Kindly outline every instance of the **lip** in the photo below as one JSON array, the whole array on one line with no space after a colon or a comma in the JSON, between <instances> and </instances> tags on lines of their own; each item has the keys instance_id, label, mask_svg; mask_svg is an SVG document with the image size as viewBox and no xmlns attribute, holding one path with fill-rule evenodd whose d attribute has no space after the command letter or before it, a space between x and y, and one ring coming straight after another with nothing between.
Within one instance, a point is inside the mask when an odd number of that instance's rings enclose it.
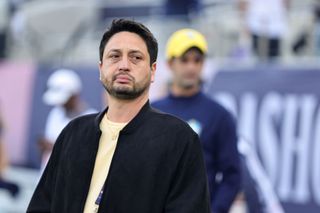
<instances>
[{"instance_id":1,"label":"lip","mask_svg":"<svg viewBox=\"0 0 320 213\"><path fill-rule=\"evenodd\" d=\"M198 77L196 74L190 73L183 76L183 77L187 79L193 79Z\"/></svg>"},{"instance_id":2,"label":"lip","mask_svg":"<svg viewBox=\"0 0 320 213\"><path fill-rule=\"evenodd\" d=\"M122 74L118 75L115 77L115 82L120 83L128 83L132 80L131 79L128 75Z\"/></svg>"}]
</instances>

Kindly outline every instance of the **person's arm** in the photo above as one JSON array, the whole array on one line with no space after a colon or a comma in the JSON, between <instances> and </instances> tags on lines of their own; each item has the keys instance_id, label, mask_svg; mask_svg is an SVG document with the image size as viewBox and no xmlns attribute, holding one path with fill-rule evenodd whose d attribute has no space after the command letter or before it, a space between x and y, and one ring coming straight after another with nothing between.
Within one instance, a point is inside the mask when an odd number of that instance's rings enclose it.
<instances>
[{"instance_id":1,"label":"person's arm","mask_svg":"<svg viewBox=\"0 0 320 213\"><path fill-rule=\"evenodd\" d=\"M45 125L44 134L39 136L37 142L38 147L42 158L41 167L41 171L43 171L47 163L53 149L53 146L59 134L62 129L59 129L63 127L59 121L61 116L61 111L58 107L54 107L49 113L47 117Z\"/></svg>"},{"instance_id":2,"label":"person's arm","mask_svg":"<svg viewBox=\"0 0 320 213\"><path fill-rule=\"evenodd\" d=\"M3 136L3 129L4 129L2 120L1 119L1 114L0 117L0 178L2 174L6 167L7 167L8 163L5 152L3 142L2 140Z\"/></svg>"},{"instance_id":3,"label":"person's arm","mask_svg":"<svg viewBox=\"0 0 320 213\"><path fill-rule=\"evenodd\" d=\"M220 123L218 131L216 133L216 137L212 139L215 140L218 144L217 156L218 160L218 167L217 171L222 173L222 179L216 192L215 199L212 204L212 208L214 213L227 213L241 187L241 170L240 157L239 153L237 149L237 137L235 124L233 119L231 115L227 114Z\"/></svg>"},{"instance_id":4,"label":"person's arm","mask_svg":"<svg viewBox=\"0 0 320 213\"><path fill-rule=\"evenodd\" d=\"M170 191L168 195L164 213L210 213L210 200L207 179L202 151L200 143L198 137L195 133L190 138L190 134L185 134L180 136L178 140L188 140L186 147L180 147L184 149L179 161L173 181L172 180Z\"/></svg>"},{"instance_id":5,"label":"person's arm","mask_svg":"<svg viewBox=\"0 0 320 213\"><path fill-rule=\"evenodd\" d=\"M0 177L1 177L4 171L8 164L4 149L1 138L1 135L0 137Z\"/></svg>"},{"instance_id":6,"label":"person's arm","mask_svg":"<svg viewBox=\"0 0 320 213\"><path fill-rule=\"evenodd\" d=\"M55 187L57 171L59 166L60 159L60 155L62 150L62 148L61 148L64 135L64 131L63 131L58 138L57 141L54 146L52 154L48 163L36 188L30 202L28 207L27 212L34 213L47 212L51 212L51 204L55 191Z\"/></svg>"}]
</instances>

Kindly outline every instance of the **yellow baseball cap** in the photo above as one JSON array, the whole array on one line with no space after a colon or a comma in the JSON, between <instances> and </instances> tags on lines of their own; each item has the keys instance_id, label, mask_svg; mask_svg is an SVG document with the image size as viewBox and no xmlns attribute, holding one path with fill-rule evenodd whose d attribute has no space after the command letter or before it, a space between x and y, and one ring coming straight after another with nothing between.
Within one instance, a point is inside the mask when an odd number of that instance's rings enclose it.
<instances>
[{"instance_id":1,"label":"yellow baseball cap","mask_svg":"<svg viewBox=\"0 0 320 213\"><path fill-rule=\"evenodd\" d=\"M196 47L200 49L202 52L206 54L208 50L207 44L206 40L202 34L195 30L186 28L188 29L183 29L179 30L172 34L167 43L166 50L166 59L170 59L174 57L181 57L186 51L192 47Z\"/></svg>"}]
</instances>

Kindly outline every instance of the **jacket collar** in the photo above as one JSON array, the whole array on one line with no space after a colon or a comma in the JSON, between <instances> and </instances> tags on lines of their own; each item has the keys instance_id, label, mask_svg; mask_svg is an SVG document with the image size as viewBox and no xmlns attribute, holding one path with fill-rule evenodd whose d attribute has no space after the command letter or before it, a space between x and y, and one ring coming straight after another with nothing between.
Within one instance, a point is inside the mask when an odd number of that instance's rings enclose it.
<instances>
[{"instance_id":1,"label":"jacket collar","mask_svg":"<svg viewBox=\"0 0 320 213\"><path fill-rule=\"evenodd\" d=\"M135 130L141 123L144 120L147 113L147 112L151 110L151 108L149 100L143 105L143 106L135 117L125 126L121 132L125 134L127 134ZM108 110L108 106L107 108L99 113L96 117L94 122L96 127L100 131L99 125L104 115Z\"/></svg>"}]
</instances>

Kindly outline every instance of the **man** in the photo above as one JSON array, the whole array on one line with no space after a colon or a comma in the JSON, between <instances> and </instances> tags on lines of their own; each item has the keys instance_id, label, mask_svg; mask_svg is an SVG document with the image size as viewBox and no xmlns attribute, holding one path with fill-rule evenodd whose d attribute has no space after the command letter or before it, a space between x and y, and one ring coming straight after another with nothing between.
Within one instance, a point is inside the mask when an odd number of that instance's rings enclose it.
<instances>
[{"instance_id":1,"label":"man","mask_svg":"<svg viewBox=\"0 0 320 213\"><path fill-rule=\"evenodd\" d=\"M290 3L290 0L271 0L267 1L261 0L238 0L239 10L240 8L240 13L246 24L246 30L250 34L252 43L253 50L258 59L262 61L268 61L273 60L280 56L281 56L281 51L282 41L285 35L287 28L287 22L286 18Z\"/></svg>"},{"instance_id":2,"label":"man","mask_svg":"<svg viewBox=\"0 0 320 213\"><path fill-rule=\"evenodd\" d=\"M199 140L197 136L187 124L176 118L166 114L160 113L150 107L148 100L149 87L154 78L158 47L157 41L149 30L142 24L132 21L120 19L112 22L111 28L105 32L100 44L100 79L108 94L108 109L98 114L84 116L71 121L58 137L48 164L29 204L28 212L96 212L125 213L129 212L150 213L210 213L210 207L205 168Z\"/></svg>"},{"instance_id":3,"label":"man","mask_svg":"<svg viewBox=\"0 0 320 213\"><path fill-rule=\"evenodd\" d=\"M169 38L166 51L167 53L168 66L172 71L173 77L170 94L163 99L153 103L154 107L177 116L188 122L191 127L199 134L205 156L208 177L211 196L211 201L213 212L216 213L228 212L229 209L240 187L241 180L240 176L240 161L236 143L237 139L234 121L231 115L221 106L201 92L201 81L200 77L207 50L207 43L204 37L198 32L192 29L183 29L176 32Z\"/></svg>"},{"instance_id":4,"label":"man","mask_svg":"<svg viewBox=\"0 0 320 213\"><path fill-rule=\"evenodd\" d=\"M41 170L43 171L48 161L55 141L62 130L72 119L80 115L82 115L96 112L96 110L90 108L81 100L80 95L82 87L82 83L80 77L73 70L67 69L58 69L49 76L47 83L48 90L44 93L43 98L44 103L53 107L50 112L47 118L45 129L44 137L39 140L39 146L43 156L42 157Z\"/></svg>"}]
</instances>

